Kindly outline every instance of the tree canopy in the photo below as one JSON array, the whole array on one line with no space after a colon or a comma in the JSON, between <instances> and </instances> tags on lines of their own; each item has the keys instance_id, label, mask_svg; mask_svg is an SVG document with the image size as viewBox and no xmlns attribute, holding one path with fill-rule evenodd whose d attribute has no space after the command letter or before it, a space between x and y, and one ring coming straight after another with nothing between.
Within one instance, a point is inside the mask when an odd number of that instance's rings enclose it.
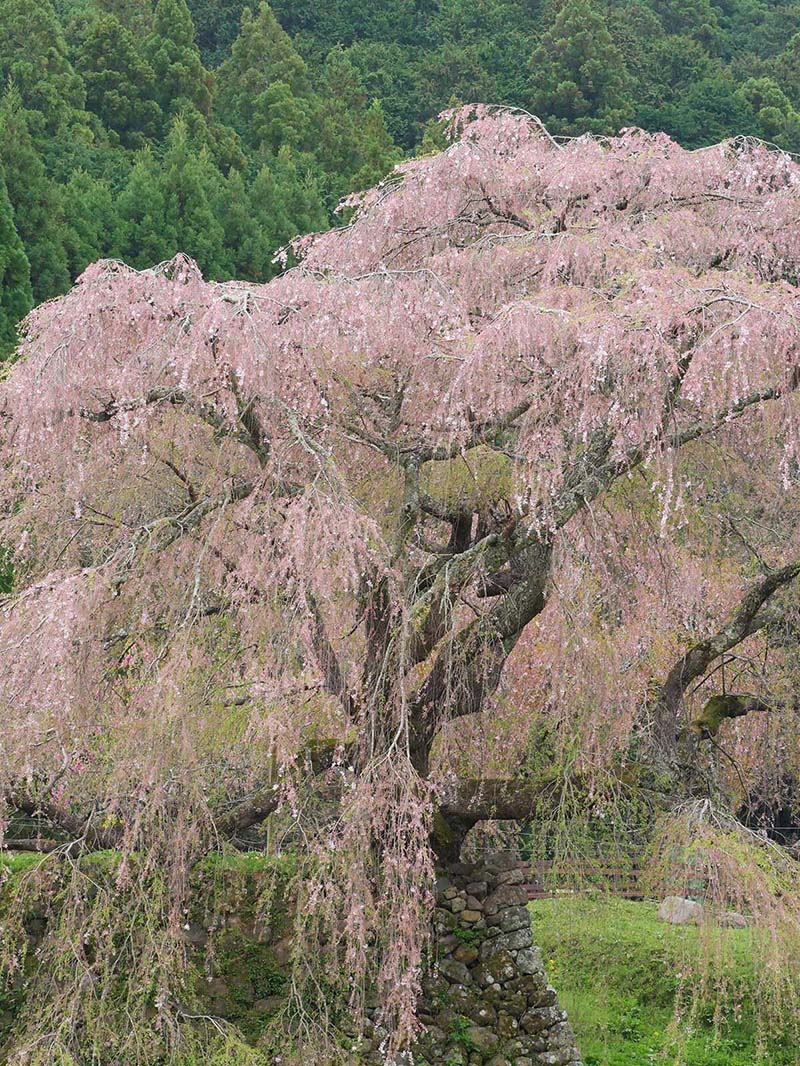
<instances>
[{"instance_id":1,"label":"tree canopy","mask_svg":"<svg viewBox=\"0 0 800 1066\"><path fill-rule=\"evenodd\" d=\"M536 120L512 110L477 107L450 114L451 147L407 164L357 202L350 225L293 243L298 265L264 285L208 282L186 256L142 272L112 261L91 266L69 294L32 314L20 356L0 387L0 453L7 469L0 536L13 554L14 587L0 613L0 788L8 810L43 812L83 849L113 848L121 858L112 922L131 921L156 875L157 919L139 959L153 994L124 1005L147 1030L116 1024L117 1052L176 1062L175 1004L192 996L177 959L188 868L274 813L310 857L299 913L293 987L315 1001L343 983L357 1018L367 987L377 989L390 1055L414 1036L421 964L428 937L434 857L455 859L471 829L486 820L531 819L539 829L644 803L675 849L688 832L722 891L747 866L740 896L773 934L762 941L783 1004L796 986L798 877L759 858L759 838L731 838L737 812L790 799L800 769L796 706L800 337L798 314L800 166L787 155L742 139L691 152L664 136L629 130L614 138L555 141ZM34 986L17 1045L43 1055L74 1054L113 1025L114 997L76 977L58 986L70 1032L54 1025L47 985ZM84 911L72 908L45 951L54 968L70 949ZM302 1062L320 1051L318 1028L292 1031Z\"/></svg>"}]
</instances>

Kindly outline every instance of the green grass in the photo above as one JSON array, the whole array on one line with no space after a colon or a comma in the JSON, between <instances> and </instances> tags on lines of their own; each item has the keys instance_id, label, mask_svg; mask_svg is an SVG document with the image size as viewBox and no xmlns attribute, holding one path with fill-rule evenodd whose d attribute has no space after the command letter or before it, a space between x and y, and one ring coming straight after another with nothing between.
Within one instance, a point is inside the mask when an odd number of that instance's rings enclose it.
<instances>
[{"instance_id":1,"label":"green grass","mask_svg":"<svg viewBox=\"0 0 800 1066\"><path fill-rule=\"evenodd\" d=\"M679 1063L686 1066L798 1066L800 1049L787 1033L770 1032L760 1049L751 997L757 977L749 948L753 930L724 930L728 994L715 1001L710 992L698 998L699 1006L692 1023L675 1024L675 1005L682 974L696 972L701 949L697 928L671 926L658 921L656 904L621 900L564 898L531 903L534 939L541 947L549 976L574 1027L586 1066L644 1066Z\"/></svg>"}]
</instances>

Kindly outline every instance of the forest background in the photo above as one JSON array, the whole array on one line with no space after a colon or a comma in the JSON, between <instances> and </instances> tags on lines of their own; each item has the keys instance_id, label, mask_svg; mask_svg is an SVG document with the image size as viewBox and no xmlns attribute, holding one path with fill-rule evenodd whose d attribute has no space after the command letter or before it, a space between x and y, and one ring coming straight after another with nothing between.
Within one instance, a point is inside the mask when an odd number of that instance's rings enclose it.
<instances>
[{"instance_id":1,"label":"forest background","mask_svg":"<svg viewBox=\"0 0 800 1066\"><path fill-rule=\"evenodd\" d=\"M687 147L699 147L737 134L765 139L800 153L800 2L767 0L610 0L370 0L280 0L251 9L238 0L0 0L0 356L14 348L17 324L32 305L64 293L86 265L102 257L118 257L142 269L184 251L197 260L206 278L266 281L278 271L273 253L295 235L332 225L341 198L378 182L402 157L440 147L435 115L451 103L476 99L523 108L541 117L553 134L611 133L630 125L666 132Z\"/></svg>"}]
</instances>

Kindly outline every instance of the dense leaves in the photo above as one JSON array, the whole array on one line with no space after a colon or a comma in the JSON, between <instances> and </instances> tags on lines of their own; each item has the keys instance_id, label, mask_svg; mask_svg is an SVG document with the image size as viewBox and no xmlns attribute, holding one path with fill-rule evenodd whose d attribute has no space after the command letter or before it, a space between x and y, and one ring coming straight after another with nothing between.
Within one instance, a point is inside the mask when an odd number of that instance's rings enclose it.
<instances>
[{"instance_id":1,"label":"dense leaves","mask_svg":"<svg viewBox=\"0 0 800 1066\"><path fill-rule=\"evenodd\" d=\"M25 247L31 268L31 279L34 297L39 301L60 294L69 284L70 279L64 242L66 231L60 188L48 175L29 128L27 116L16 87L12 84L0 100L0 153L9 197L14 210L17 229Z\"/></svg>"},{"instance_id":2,"label":"dense leaves","mask_svg":"<svg viewBox=\"0 0 800 1066\"><path fill-rule=\"evenodd\" d=\"M231 0L50 0L32 6L22 0L0 0L0 92L11 91L22 143L4 162L8 192L30 267L35 300L62 292L92 258L121 256L143 266L181 250L199 260L208 276L263 280L278 270L270 261L278 246L307 228L331 225L338 200L383 178L402 155L442 145L434 118L454 101L484 99L519 106L541 116L554 134L613 133L628 125L663 131L690 148L738 135L756 136L800 152L800 3L778 5L762 0L621 3L614 0L480 0L345 0L260 3ZM166 188L177 181L174 163L176 137L185 139L182 171L195 191L161 206ZM97 227L74 193L84 187L104 224ZM235 222L246 201L252 208L249 228ZM271 175L268 198L258 203L264 173ZM233 203L219 191L232 180ZM153 204L136 199L152 189Z\"/></svg>"},{"instance_id":3,"label":"dense leaves","mask_svg":"<svg viewBox=\"0 0 800 1066\"><path fill-rule=\"evenodd\" d=\"M16 345L16 325L30 309L33 301L30 283L30 267L21 241L15 226L13 213L2 172L0 167L0 359Z\"/></svg>"}]
</instances>

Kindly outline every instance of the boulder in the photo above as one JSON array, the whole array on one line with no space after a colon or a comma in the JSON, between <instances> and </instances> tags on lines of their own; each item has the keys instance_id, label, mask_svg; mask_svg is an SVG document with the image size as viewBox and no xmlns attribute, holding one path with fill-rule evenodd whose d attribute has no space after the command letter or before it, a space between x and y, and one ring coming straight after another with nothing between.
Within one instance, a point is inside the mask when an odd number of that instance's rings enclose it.
<instances>
[{"instance_id":1,"label":"boulder","mask_svg":"<svg viewBox=\"0 0 800 1066\"><path fill-rule=\"evenodd\" d=\"M741 914L733 911L728 911L720 915L719 920L719 925L728 928L746 928L750 925L750 921L747 916Z\"/></svg>"},{"instance_id":2,"label":"boulder","mask_svg":"<svg viewBox=\"0 0 800 1066\"><path fill-rule=\"evenodd\" d=\"M702 905L696 901L686 898L675 896L667 896L659 907L658 916L660 920L676 925L699 924L703 921L704 913Z\"/></svg>"}]
</instances>

